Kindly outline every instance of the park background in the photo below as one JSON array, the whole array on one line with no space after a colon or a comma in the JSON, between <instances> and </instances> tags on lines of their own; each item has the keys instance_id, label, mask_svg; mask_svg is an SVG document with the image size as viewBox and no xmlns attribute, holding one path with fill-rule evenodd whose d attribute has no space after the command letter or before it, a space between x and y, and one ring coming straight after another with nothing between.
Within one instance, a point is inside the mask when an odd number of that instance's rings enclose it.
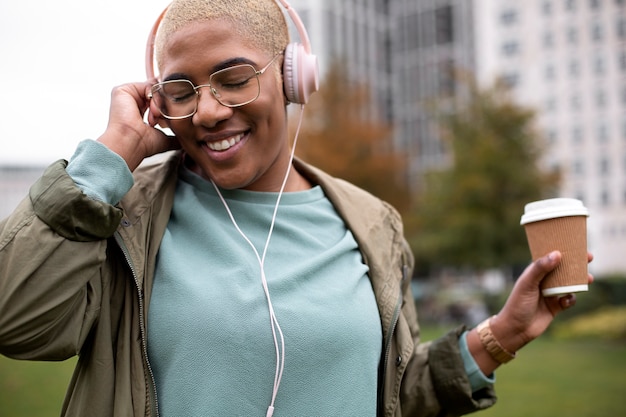
<instances>
[{"instance_id":1,"label":"park background","mask_svg":"<svg viewBox=\"0 0 626 417\"><path fill-rule=\"evenodd\" d=\"M417 169L397 141L398 127L385 118L371 117L373 107L390 87L388 80L365 82L354 74L368 65L351 66L330 56L321 56L325 68L322 89L307 106L297 155L390 201L404 216L407 236L415 252L417 265L412 287L427 341L463 322L469 326L498 311L515 280L530 258L519 219L526 201L559 195L571 182L572 165L552 163L548 151L564 140L540 125L554 109L552 101L534 107L516 95L511 75L479 83L473 72L447 66L421 67L420 79L440 75L434 92L442 94L422 103L419 112L428 114L428 126L437 132L438 148L453 156L429 171L421 170L437 158L422 153L417 159L424 163ZM5 121L0 154L0 218L9 214L47 164L59 158L68 158L79 139L96 136L105 125L110 87L130 80L141 79L144 38L156 14L167 2L78 1L65 0L53 3L41 2L37 7L21 2L3 2L0 6L0 73L7 82L0 118ZM626 415L626 271L618 270L599 274L589 293L579 294L577 307L558 317L549 331L518 354L519 358L497 371L498 404L481 416L553 416L596 417ZM20 362L0 356L0 417L57 416L76 359L60 363ZM540 1L524 2L520 9L536 8L537 13L564 21L577 9L576 19L589 18L589 34L597 37L598 22L608 22L600 31L618 42L594 44L594 48L608 50L610 74L626 69L623 1ZM461 31L448 27L459 9L466 10L471 1L340 1L335 10L364 9L367 4L410 3L424 8L446 30L438 31L428 53L452 49ZM581 152L593 154L588 146L610 149L617 162L603 168L612 179L626 178L626 126L620 139L617 121L608 138L587 131L588 142ZM618 75L613 91L619 109L606 120L625 120L626 94L623 75ZM496 17L510 26L525 18L512 1L503 1ZM504 50L510 55L522 46L506 41ZM601 179L586 185L602 192ZM521 88L528 94L540 95L540 88ZM614 248L617 253L626 253L623 239ZM619 202L615 211L624 215L626 205ZM566 142L566 149L576 149L576 142ZM592 209L592 220L604 217ZM313 24L312 12L302 15ZM609 187L618 197L623 190ZM595 253L603 262L606 252ZM420 136L419 146L429 145ZM614 224L618 236L622 226ZM544 41L551 40L538 30Z\"/></svg>"}]
</instances>

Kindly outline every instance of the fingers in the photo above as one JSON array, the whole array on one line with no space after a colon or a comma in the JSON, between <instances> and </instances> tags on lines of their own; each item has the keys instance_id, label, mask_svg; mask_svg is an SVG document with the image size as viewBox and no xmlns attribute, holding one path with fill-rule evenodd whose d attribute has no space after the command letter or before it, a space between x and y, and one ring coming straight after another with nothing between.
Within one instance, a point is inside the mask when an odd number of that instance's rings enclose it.
<instances>
[{"instance_id":1,"label":"fingers","mask_svg":"<svg viewBox=\"0 0 626 417\"><path fill-rule=\"evenodd\" d=\"M558 298L559 304L562 310L568 309L576 304L576 296L573 294L568 294L566 295Z\"/></svg>"},{"instance_id":2,"label":"fingers","mask_svg":"<svg viewBox=\"0 0 626 417\"><path fill-rule=\"evenodd\" d=\"M539 282L560 263L562 256L559 251L554 251L536 260L528 266L520 278L529 277L527 279L531 285L538 286Z\"/></svg>"}]
</instances>

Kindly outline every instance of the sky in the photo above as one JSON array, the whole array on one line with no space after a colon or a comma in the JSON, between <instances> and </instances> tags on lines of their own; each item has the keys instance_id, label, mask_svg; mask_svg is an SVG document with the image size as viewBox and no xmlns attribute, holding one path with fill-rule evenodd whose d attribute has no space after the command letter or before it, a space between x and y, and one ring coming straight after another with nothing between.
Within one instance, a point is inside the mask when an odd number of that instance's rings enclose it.
<instances>
[{"instance_id":1,"label":"sky","mask_svg":"<svg viewBox=\"0 0 626 417\"><path fill-rule=\"evenodd\" d=\"M0 165L46 165L60 158L69 159L78 143L84 139L97 139L106 129L111 90L114 86L130 82L145 80L144 63L145 46L151 26L170 0L43 0L27 1L1 0L0 8Z\"/></svg>"}]
</instances>

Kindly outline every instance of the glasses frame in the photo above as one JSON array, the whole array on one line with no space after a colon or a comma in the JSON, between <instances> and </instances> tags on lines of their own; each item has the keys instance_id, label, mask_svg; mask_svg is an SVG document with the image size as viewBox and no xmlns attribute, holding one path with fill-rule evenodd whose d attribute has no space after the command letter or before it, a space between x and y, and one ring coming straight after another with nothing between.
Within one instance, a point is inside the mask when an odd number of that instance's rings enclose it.
<instances>
[{"instance_id":1,"label":"glasses frame","mask_svg":"<svg viewBox=\"0 0 626 417\"><path fill-rule=\"evenodd\" d=\"M181 116L170 116L160 113L163 117L169 120L182 120L193 116L198 111L198 103L200 95L199 89L206 87L210 88L211 93L218 103L226 107L235 108L243 106L252 103L260 96L261 88L259 76L263 75L266 71L275 61L279 56L283 55L283 51L273 57L268 64L263 67L262 69L258 70L251 64L242 64L229 67L216 71L209 76L209 83L195 86L190 80L182 79L164 81L153 85L148 95L148 99L152 99L158 88L171 83L186 82L191 85L196 95L195 104L193 111L187 115ZM211 84L214 77L219 74L233 69L234 68L241 68L243 67L250 67L254 72L254 77L256 78L258 89L255 97L243 103L233 104L228 104L221 101L219 91Z\"/></svg>"}]
</instances>

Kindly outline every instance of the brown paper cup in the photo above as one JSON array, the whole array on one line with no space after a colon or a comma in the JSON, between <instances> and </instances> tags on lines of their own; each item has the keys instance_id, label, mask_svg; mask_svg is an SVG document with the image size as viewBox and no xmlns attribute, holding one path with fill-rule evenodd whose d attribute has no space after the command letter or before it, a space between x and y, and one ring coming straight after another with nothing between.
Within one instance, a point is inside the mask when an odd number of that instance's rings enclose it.
<instances>
[{"instance_id":1,"label":"brown paper cup","mask_svg":"<svg viewBox=\"0 0 626 417\"><path fill-rule=\"evenodd\" d=\"M532 258L536 260L554 250L559 250L562 255L561 263L545 277L541 284L542 294L546 296L552 296L588 290L587 232L586 227L588 212L580 200L561 198L537 201L527 204L521 222L525 229Z\"/></svg>"}]
</instances>

